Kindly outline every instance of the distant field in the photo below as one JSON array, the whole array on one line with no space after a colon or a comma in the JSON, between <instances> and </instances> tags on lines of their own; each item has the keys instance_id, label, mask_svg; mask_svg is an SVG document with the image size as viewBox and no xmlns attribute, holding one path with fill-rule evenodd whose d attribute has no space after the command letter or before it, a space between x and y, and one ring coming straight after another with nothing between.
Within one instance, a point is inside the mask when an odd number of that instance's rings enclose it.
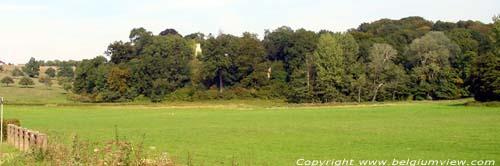
<instances>
[{"instance_id":1,"label":"distant field","mask_svg":"<svg viewBox=\"0 0 500 166\"><path fill-rule=\"evenodd\" d=\"M389 103L381 105L337 106L299 106L283 104L274 105L267 102L254 101L229 104L193 103L158 105L102 106L6 106L5 115L10 118L20 118L22 126L48 133L53 138L67 143L72 133L77 133L82 138L97 142L114 138L114 125L118 126L118 135L139 143L144 134L147 149L154 146L157 151L167 151L181 163L185 163L188 153L192 154L194 163L206 165L229 165L233 159L242 165L295 165L295 161L300 158L313 159L403 159L495 159L500 163L500 107L468 107L458 105L461 101Z\"/></svg>"}]
</instances>

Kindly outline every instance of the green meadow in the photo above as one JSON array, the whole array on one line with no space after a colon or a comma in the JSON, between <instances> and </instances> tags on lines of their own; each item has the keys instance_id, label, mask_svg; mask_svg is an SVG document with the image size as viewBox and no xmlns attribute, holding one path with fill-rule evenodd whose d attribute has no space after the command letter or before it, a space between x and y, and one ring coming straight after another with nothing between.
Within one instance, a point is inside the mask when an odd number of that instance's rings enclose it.
<instances>
[{"instance_id":1,"label":"green meadow","mask_svg":"<svg viewBox=\"0 0 500 166\"><path fill-rule=\"evenodd\" d=\"M267 101L246 101L228 102L220 101L212 103L184 103L137 105L90 105L56 106L52 105L36 106L7 105L5 109L6 118L19 118L24 127L47 133L51 139L69 144L71 136L76 134L80 139L92 142L101 142L118 137L127 139L133 142L144 142L146 150L154 153L166 152L182 164L189 160L197 165L230 165L234 160L242 165L295 165L296 160L301 158L310 159L403 159L494 159L500 162L500 107L474 107L460 105L465 101L415 102L385 103L361 105L290 105L286 104L276 105Z\"/></svg>"}]
</instances>

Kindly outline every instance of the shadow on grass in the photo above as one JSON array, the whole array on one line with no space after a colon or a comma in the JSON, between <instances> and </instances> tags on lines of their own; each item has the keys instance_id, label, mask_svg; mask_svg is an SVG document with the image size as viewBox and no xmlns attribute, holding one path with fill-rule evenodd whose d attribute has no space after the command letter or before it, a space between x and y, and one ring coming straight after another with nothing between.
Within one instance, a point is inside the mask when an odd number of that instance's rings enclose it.
<instances>
[{"instance_id":1,"label":"shadow on grass","mask_svg":"<svg viewBox=\"0 0 500 166\"><path fill-rule=\"evenodd\" d=\"M495 107L500 107L500 101L481 102L477 101L470 101L463 103L457 103L449 105L451 106L473 106L478 107L478 106Z\"/></svg>"}]
</instances>

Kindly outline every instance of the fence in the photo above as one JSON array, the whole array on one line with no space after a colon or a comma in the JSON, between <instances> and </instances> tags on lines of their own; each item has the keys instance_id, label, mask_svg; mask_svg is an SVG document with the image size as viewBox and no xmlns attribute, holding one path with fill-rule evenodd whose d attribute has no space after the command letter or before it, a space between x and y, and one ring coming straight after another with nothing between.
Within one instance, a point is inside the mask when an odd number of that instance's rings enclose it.
<instances>
[{"instance_id":1,"label":"fence","mask_svg":"<svg viewBox=\"0 0 500 166\"><path fill-rule=\"evenodd\" d=\"M7 128L7 143L11 145L22 151L27 151L31 149L39 148L43 150L45 150L47 145L47 139L48 139L47 135L40 133L36 131L31 131L27 129L11 124L9 124Z\"/></svg>"}]
</instances>

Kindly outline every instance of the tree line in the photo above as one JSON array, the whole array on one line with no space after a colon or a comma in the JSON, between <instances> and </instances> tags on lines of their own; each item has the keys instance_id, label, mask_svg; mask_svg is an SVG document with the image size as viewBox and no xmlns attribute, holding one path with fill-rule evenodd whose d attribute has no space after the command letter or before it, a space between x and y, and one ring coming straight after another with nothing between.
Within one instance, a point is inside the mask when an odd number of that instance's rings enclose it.
<instances>
[{"instance_id":1,"label":"tree line","mask_svg":"<svg viewBox=\"0 0 500 166\"><path fill-rule=\"evenodd\" d=\"M183 36L174 29L167 29L156 35L143 28L134 28L129 35L130 41L117 41L110 44L105 52L108 58L101 56L79 62L76 68L73 84L73 90L79 100L93 102L128 101L143 97L155 102L166 100L191 100L246 98L281 99L296 103L311 102L351 102L401 100L432 100L464 98L473 96L480 101L500 100L500 21L497 15L492 24L486 24L476 21L445 22L441 21L432 22L419 17L409 17L398 20L383 19L369 23L363 23L359 27L341 33L324 30L317 32L304 29L294 29L285 26L272 30L266 30L262 40L252 33L244 33L240 36L221 33L216 36L195 33ZM196 44L201 44L202 52L197 53Z\"/></svg>"}]
</instances>

